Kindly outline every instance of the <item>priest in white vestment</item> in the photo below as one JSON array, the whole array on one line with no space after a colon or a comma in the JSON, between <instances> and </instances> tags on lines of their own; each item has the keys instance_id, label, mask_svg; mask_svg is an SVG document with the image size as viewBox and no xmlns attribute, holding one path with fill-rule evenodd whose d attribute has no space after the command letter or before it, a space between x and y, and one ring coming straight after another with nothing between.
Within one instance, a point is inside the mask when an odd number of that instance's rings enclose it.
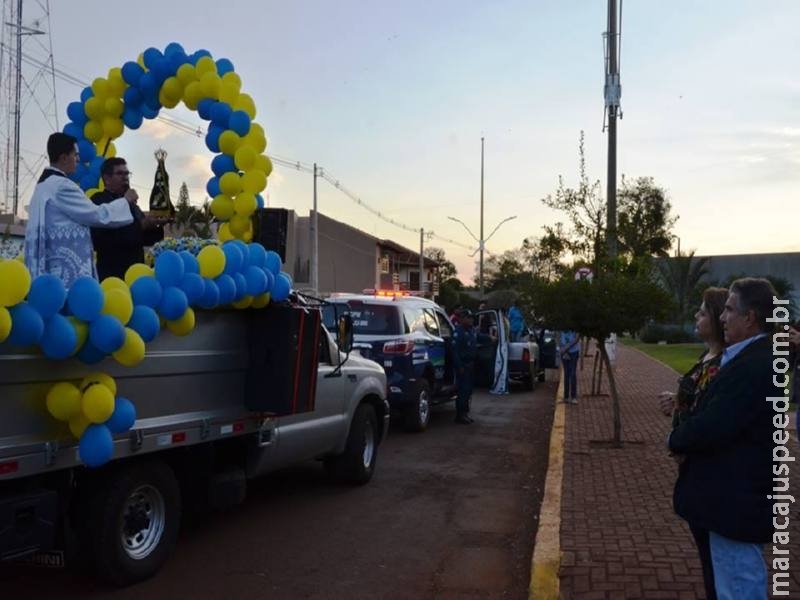
<instances>
[{"instance_id":1,"label":"priest in white vestment","mask_svg":"<svg viewBox=\"0 0 800 600\"><path fill-rule=\"evenodd\" d=\"M79 160L77 141L74 137L63 133L54 133L49 137L47 145L50 167L45 169L38 182L28 208L29 218L26 228L24 248L25 263L33 278L47 272L59 277L67 288L79 277L86 276L97 278L90 227L102 227L115 228L131 224L133 217L128 204L135 204L138 196L134 190L128 190L124 196L106 204L96 205L88 198L77 184L67 177L76 171Z\"/></svg>"}]
</instances>

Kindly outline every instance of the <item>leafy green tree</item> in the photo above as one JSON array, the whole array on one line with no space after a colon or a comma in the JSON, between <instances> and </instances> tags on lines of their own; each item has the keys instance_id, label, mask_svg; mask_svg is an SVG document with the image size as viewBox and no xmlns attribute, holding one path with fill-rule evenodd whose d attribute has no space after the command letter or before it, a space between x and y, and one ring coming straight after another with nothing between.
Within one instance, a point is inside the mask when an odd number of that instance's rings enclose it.
<instances>
[{"instance_id":1,"label":"leafy green tree","mask_svg":"<svg viewBox=\"0 0 800 600\"><path fill-rule=\"evenodd\" d=\"M430 246L423 250L423 255L436 263L436 281L443 282L451 278L455 278L457 274L457 270L454 264L446 258L444 249Z\"/></svg>"},{"instance_id":2,"label":"leafy green tree","mask_svg":"<svg viewBox=\"0 0 800 600\"><path fill-rule=\"evenodd\" d=\"M695 250L685 253L680 253L674 257L663 258L656 261L657 279L672 298L673 308L671 317L675 323L683 323L690 319L699 304L703 289L709 285L707 278L709 272L708 263L709 257L694 257Z\"/></svg>"},{"instance_id":3,"label":"leafy green tree","mask_svg":"<svg viewBox=\"0 0 800 600\"><path fill-rule=\"evenodd\" d=\"M617 232L620 250L631 259L653 256L666 257L671 247L673 237L672 230L677 218L671 214L671 205L664 190L656 185L652 177L640 177L631 182L623 176L620 189L617 195L618 215Z\"/></svg>"},{"instance_id":4,"label":"leafy green tree","mask_svg":"<svg viewBox=\"0 0 800 600\"><path fill-rule=\"evenodd\" d=\"M569 245L563 223L557 223L552 226L545 227L545 234L539 238L527 238L523 241L522 250L526 262L530 267L532 277L541 278L547 280L552 280L560 278L566 273L567 267L564 263L564 258L569 249Z\"/></svg>"},{"instance_id":5,"label":"leafy green tree","mask_svg":"<svg viewBox=\"0 0 800 600\"><path fill-rule=\"evenodd\" d=\"M207 200L200 209L190 203L188 188L184 181L179 190L179 194L177 203L175 207L174 226L181 237L200 237L206 239L213 237L213 232L211 226L213 222L213 216L210 211L209 204Z\"/></svg>"},{"instance_id":6,"label":"leafy green tree","mask_svg":"<svg viewBox=\"0 0 800 600\"><path fill-rule=\"evenodd\" d=\"M661 287L647 278L608 274L592 282L567 278L552 282L537 280L533 294L538 313L552 327L559 330L572 330L587 338L595 341L606 369L612 399L613 443L618 446L622 444L622 430L619 397L614 374L604 343L612 332L619 333L637 331L649 320L661 318L669 306L669 298Z\"/></svg>"}]
</instances>

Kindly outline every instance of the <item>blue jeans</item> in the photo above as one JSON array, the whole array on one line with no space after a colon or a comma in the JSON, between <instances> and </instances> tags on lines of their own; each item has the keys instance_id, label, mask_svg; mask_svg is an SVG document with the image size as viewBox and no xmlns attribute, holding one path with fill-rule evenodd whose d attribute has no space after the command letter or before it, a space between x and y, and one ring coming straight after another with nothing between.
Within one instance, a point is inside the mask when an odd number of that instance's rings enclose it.
<instances>
[{"instance_id":1,"label":"blue jeans","mask_svg":"<svg viewBox=\"0 0 800 600\"><path fill-rule=\"evenodd\" d=\"M564 372L564 392L563 396L565 400L570 399L577 399L577 371L578 353L574 354L569 354L570 358L569 360L562 359L562 363Z\"/></svg>"},{"instance_id":2,"label":"blue jeans","mask_svg":"<svg viewBox=\"0 0 800 600\"><path fill-rule=\"evenodd\" d=\"M713 532L709 532L709 539L716 591L719 600L767 600L767 570L762 554L762 548L760 544L736 541L722 536Z\"/></svg>"}]
</instances>

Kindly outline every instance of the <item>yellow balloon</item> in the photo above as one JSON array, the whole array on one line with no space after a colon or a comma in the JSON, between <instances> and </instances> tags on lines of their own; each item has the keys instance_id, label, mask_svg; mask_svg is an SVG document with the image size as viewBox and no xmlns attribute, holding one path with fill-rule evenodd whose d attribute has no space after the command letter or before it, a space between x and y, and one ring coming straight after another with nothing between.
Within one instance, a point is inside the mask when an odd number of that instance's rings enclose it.
<instances>
[{"instance_id":1,"label":"yellow balloon","mask_svg":"<svg viewBox=\"0 0 800 600\"><path fill-rule=\"evenodd\" d=\"M128 288L123 289L118 288L105 291L104 303L101 312L102 314L114 316L124 325L128 323L133 313L133 302Z\"/></svg>"},{"instance_id":2,"label":"yellow balloon","mask_svg":"<svg viewBox=\"0 0 800 600\"><path fill-rule=\"evenodd\" d=\"M122 347L118 350L111 354L123 366L133 367L140 363L145 358L145 343L137 332L129 328L125 328L126 337Z\"/></svg>"},{"instance_id":3,"label":"yellow balloon","mask_svg":"<svg viewBox=\"0 0 800 600\"><path fill-rule=\"evenodd\" d=\"M231 233L228 222L222 223L219 227L217 235L218 239L222 242L230 241L236 237Z\"/></svg>"},{"instance_id":4,"label":"yellow balloon","mask_svg":"<svg viewBox=\"0 0 800 600\"><path fill-rule=\"evenodd\" d=\"M116 396L117 388L114 378L107 374L102 372L94 372L84 377L79 385L80 391L85 392L90 386L98 384L104 386L112 392L112 395Z\"/></svg>"},{"instance_id":5,"label":"yellow balloon","mask_svg":"<svg viewBox=\"0 0 800 600\"><path fill-rule=\"evenodd\" d=\"M224 77L223 78L222 83L219 90L219 100L228 104L232 106L235 102L239 95L239 88L238 88L231 84L226 83Z\"/></svg>"},{"instance_id":6,"label":"yellow balloon","mask_svg":"<svg viewBox=\"0 0 800 600\"><path fill-rule=\"evenodd\" d=\"M69 420L69 427L71 432L76 439L79 439L87 427L89 426L90 422L82 412L77 415Z\"/></svg>"},{"instance_id":7,"label":"yellow balloon","mask_svg":"<svg viewBox=\"0 0 800 600\"><path fill-rule=\"evenodd\" d=\"M255 104L251 96L247 94L243 93L239 95L239 96L234 107L237 110L242 110L246 112L251 119L251 120L255 118L256 114L256 109Z\"/></svg>"},{"instance_id":8,"label":"yellow balloon","mask_svg":"<svg viewBox=\"0 0 800 600\"><path fill-rule=\"evenodd\" d=\"M109 142L107 143L103 143L100 153L100 155L107 157L105 158L116 157L116 148L113 142ZM100 182L102 186L102 178Z\"/></svg>"},{"instance_id":9,"label":"yellow balloon","mask_svg":"<svg viewBox=\"0 0 800 600\"><path fill-rule=\"evenodd\" d=\"M215 245L210 245L201 249L197 256L201 276L213 279L220 275L223 271L225 266L225 255L220 247Z\"/></svg>"},{"instance_id":10,"label":"yellow balloon","mask_svg":"<svg viewBox=\"0 0 800 600\"><path fill-rule=\"evenodd\" d=\"M252 308L262 308L268 305L270 301L271 297L270 293L266 292L253 298L252 305L251 303Z\"/></svg>"},{"instance_id":11,"label":"yellow balloon","mask_svg":"<svg viewBox=\"0 0 800 600\"><path fill-rule=\"evenodd\" d=\"M124 124L122 120L117 117L108 116L102 119L102 127L104 135L109 138L114 139L122 135L124 131Z\"/></svg>"},{"instance_id":12,"label":"yellow balloon","mask_svg":"<svg viewBox=\"0 0 800 600\"><path fill-rule=\"evenodd\" d=\"M104 109L107 116L117 117L121 116L124 110L124 105L122 100L118 97L110 97L105 100L104 105Z\"/></svg>"},{"instance_id":13,"label":"yellow balloon","mask_svg":"<svg viewBox=\"0 0 800 600\"><path fill-rule=\"evenodd\" d=\"M97 120L89 120L84 126L84 136L89 140L95 142L99 141L104 135L104 131L103 126L101 122Z\"/></svg>"},{"instance_id":14,"label":"yellow balloon","mask_svg":"<svg viewBox=\"0 0 800 600\"><path fill-rule=\"evenodd\" d=\"M241 145L236 151L234 157L236 167L241 171L245 171L253 167L257 154L256 150L252 146L246 145Z\"/></svg>"},{"instance_id":15,"label":"yellow balloon","mask_svg":"<svg viewBox=\"0 0 800 600\"><path fill-rule=\"evenodd\" d=\"M240 309L244 309L250 307L254 299L253 296L248 295L240 300L232 302L231 305L235 308Z\"/></svg>"},{"instance_id":16,"label":"yellow balloon","mask_svg":"<svg viewBox=\"0 0 800 600\"><path fill-rule=\"evenodd\" d=\"M107 292L114 289L121 289L127 292L128 288L127 284L121 279L117 277L108 277L102 281L100 285L104 292Z\"/></svg>"},{"instance_id":17,"label":"yellow balloon","mask_svg":"<svg viewBox=\"0 0 800 600\"><path fill-rule=\"evenodd\" d=\"M210 72L217 73L217 69L215 61L209 56L202 56L198 61L195 67L198 77L201 78L206 73Z\"/></svg>"},{"instance_id":18,"label":"yellow balloon","mask_svg":"<svg viewBox=\"0 0 800 600\"><path fill-rule=\"evenodd\" d=\"M181 336L187 335L195 328L195 314L192 308L190 306L179 319L166 322L167 327L174 335Z\"/></svg>"},{"instance_id":19,"label":"yellow balloon","mask_svg":"<svg viewBox=\"0 0 800 600\"><path fill-rule=\"evenodd\" d=\"M257 201L255 195L249 192L239 193L233 203L235 212L238 215L248 217L253 214L257 208Z\"/></svg>"},{"instance_id":20,"label":"yellow balloon","mask_svg":"<svg viewBox=\"0 0 800 600\"><path fill-rule=\"evenodd\" d=\"M231 197L236 195L242 190L240 177L237 173L231 172L226 172L220 177L219 182L220 189L223 194Z\"/></svg>"},{"instance_id":21,"label":"yellow balloon","mask_svg":"<svg viewBox=\"0 0 800 600\"><path fill-rule=\"evenodd\" d=\"M72 383L66 382L61 382L52 386L48 392L46 398L46 405L49 412L53 417L61 421L68 421L81 413L81 403L82 395L80 389Z\"/></svg>"},{"instance_id":22,"label":"yellow balloon","mask_svg":"<svg viewBox=\"0 0 800 600\"><path fill-rule=\"evenodd\" d=\"M227 196L223 194L220 194L213 199L210 205L211 212L218 220L227 221L234 213L234 202Z\"/></svg>"},{"instance_id":23,"label":"yellow balloon","mask_svg":"<svg viewBox=\"0 0 800 600\"><path fill-rule=\"evenodd\" d=\"M135 281L141 277L148 276L153 276L153 269L144 263L137 263L130 266L126 271L124 276L125 282L128 286L132 285Z\"/></svg>"},{"instance_id":24,"label":"yellow balloon","mask_svg":"<svg viewBox=\"0 0 800 600\"><path fill-rule=\"evenodd\" d=\"M104 115L105 109L104 101L97 97L90 97L84 104L84 111L89 119L97 120L101 120Z\"/></svg>"},{"instance_id":25,"label":"yellow balloon","mask_svg":"<svg viewBox=\"0 0 800 600\"><path fill-rule=\"evenodd\" d=\"M200 78L200 85L205 96L214 99L218 99L220 94L221 80L218 74L215 72L207 72L202 74Z\"/></svg>"},{"instance_id":26,"label":"yellow balloon","mask_svg":"<svg viewBox=\"0 0 800 600\"><path fill-rule=\"evenodd\" d=\"M259 193L266 188L267 180L264 172L256 169L251 169L243 174L241 177L241 186L243 191L255 194Z\"/></svg>"},{"instance_id":27,"label":"yellow balloon","mask_svg":"<svg viewBox=\"0 0 800 600\"><path fill-rule=\"evenodd\" d=\"M229 71L222 76L222 81L223 85L232 87L236 89L238 95L241 88L242 82L241 77L234 71Z\"/></svg>"},{"instance_id":28,"label":"yellow balloon","mask_svg":"<svg viewBox=\"0 0 800 600\"><path fill-rule=\"evenodd\" d=\"M77 340L75 350L74 348L73 354L77 353L83 346L88 336L88 323L82 321L76 317L69 315L68 319L72 325L76 333Z\"/></svg>"},{"instance_id":29,"label":"yellow balloon","mask_svg":"<svg viewBox=\"0 0 800 600\"><path fill-rule=\"evenodd\" d=\"M242 234L240 239L242 239L245 243L249 243L252 242L254 233L253 234L252 222L251 222L249 227L247 231L246 231Z\"/></svg>"},{"instance_id":30,"label":"yellow balloon","mask_svg":"<svg viewBox=\"0 0 800 600\"><path fill-rule=\"evenodd\" d=\"M180 102L180 98L176 99L168 96L163 89L159 91L159 102L166 108L174 108Z\"/></svg>"},{"instance_id":31,"label":"yellow balloon","mask_svg":"<svg viewBox=\"0 0 800 600\"><path fill-rule=\"evenodd\" d=\"M95 97L108 96L110 91L109 87L108 82L105 78L95 78L91 85L91 88L93 92Z\"/></svg>"},{"instance_id":32,"label":"yellow balloon","mask_svg":"<svg viewBox=\"0 0 800 600\"><path fill-rule=\"evenodd\" d=\"M0 343L4 342L7 338L10 333L12 324L12 320L9 311L4 307L0 306Z\"/></svg>"},{"instance_id":33,"label":"yellow balloon","mask_svg":"<svg viewBox=\"0 0 800 600\"><path fill-rule=\"evenodd\" d=\"M83 392L81 403L81 411L90 423L103 423L110 417L114 409L114 396L110 390L103 385L92 385Z\"/></svg>"},{"instance_id":34,"label":"yellow balloon","mask_svg":"<svg viewBox=\"0 0 800 600\"><path fill-rule=\"evenodd\" d=\"M184 90L184 86L177 77L169 77L163 82L160 92L164 94L168 98L175 101L177 103L182 98Z\"/></svg>"},{"instance_id":35,"label":"yellow balloon","mask_svg":"<svg viewBox=\"0 0 800 600\"><path fill-rule=\"evenodd\" d=\"M258 123L252 122L251 125L250 130L245 137L245 143L253 148L259 154L265 152L267 145L267 140L262 126Z\"/></svg>"},{"instance_id":36,"label":"yellow balloon","mask_svg":"<svg viewBox=\"0 0 800 600\"><path fill-rule=\"evenodd\" d=\"M241 137L237 135L234 131L226 130L219 137L219 147L222 152L231 156L234 156L242 141Z\"/></svg>"},{"instance_id":37,"label":"yellow balloon","mask_svg":"<svg viewBox=\"0 0 800 600\"><path fill-rule=\"evenodd\" d=\"M227 223L230 233L237 238L243 235L248 229L250 222L250 218L248 217L235 214Z\"/></svg>"},{"instance_id":38,"label":"yellow balloon","mask_svg":"<svg viewBox=\"0 0 800 600\"><path fill-rule=\"evenodd\" d=\"M0 264L0 300L0 306L11 307L21 302L27 296L30 289L31 281L31 277L29 272L23 263L13 260L3 260Z\"/></svg>"},{"instance_id":39,"label":"yellow balloon","mask_svg":"<svg viewBox=\"0 0 800 600\"><path fill-rule=\"evenodd\" d=\"M198 81L198 79L194 65L188 64L188 63L180 66L176 72L176 76L179 81L184 88L190 83Z\"/></svg>"},{"instance_id":40,"label":"yellow balloon","mask_svg":"<svg viewBox=\"0 0 800 600\"><path fill-rule=\"evenodd\" d=\"M120 67L114 67L109 70L107 78L109 87L109 93L114 96L121 97L128 86L122 76L122 72Z\"/></svg>"},{"instance_id":41,"label":"yellow balloon","mask_svg":"<svg viewBox=\"0 0 800 600\"><path fill-rule=\"evenodd\" d=\"M203 98L203 92L199 82L197 81L193 81L186 86L184 90L183 99L186 107L192 110L196 110L200 100Z\"/></svg>"},{"instance_id":42,"label":"yellow balloon","mask_svg":"<svg viewBox=\"0 0 800 600\"><path fill-rule=\"evenodd\" d=\"M256 156L253 167L255 170L259 170L265 173L265 177L269 177L273 169L272 161L265 155L261 154L261 155Z\"/></svg>"}]
</instances>

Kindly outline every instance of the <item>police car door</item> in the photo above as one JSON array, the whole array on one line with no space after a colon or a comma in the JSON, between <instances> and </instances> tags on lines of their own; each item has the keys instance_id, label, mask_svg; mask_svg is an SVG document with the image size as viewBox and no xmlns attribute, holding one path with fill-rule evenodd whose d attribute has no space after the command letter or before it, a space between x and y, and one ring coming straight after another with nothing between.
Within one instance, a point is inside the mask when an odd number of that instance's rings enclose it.
<instances>
[{"instance_id":1,"label":"police car door","mask_svg":"<svg viewBox=\"0 0 800 600\"><path fill-rule=\"evenodd\" d=\"M434 393L438 393L445 382L446 364L446 347L449 340L443 339L437 317L433 310L425 307L423 311L425 329L430 336L428 342L429 346L428 353L429 361L433 368L435 381L435 388Z\"/></svg>"}]
</instances>

